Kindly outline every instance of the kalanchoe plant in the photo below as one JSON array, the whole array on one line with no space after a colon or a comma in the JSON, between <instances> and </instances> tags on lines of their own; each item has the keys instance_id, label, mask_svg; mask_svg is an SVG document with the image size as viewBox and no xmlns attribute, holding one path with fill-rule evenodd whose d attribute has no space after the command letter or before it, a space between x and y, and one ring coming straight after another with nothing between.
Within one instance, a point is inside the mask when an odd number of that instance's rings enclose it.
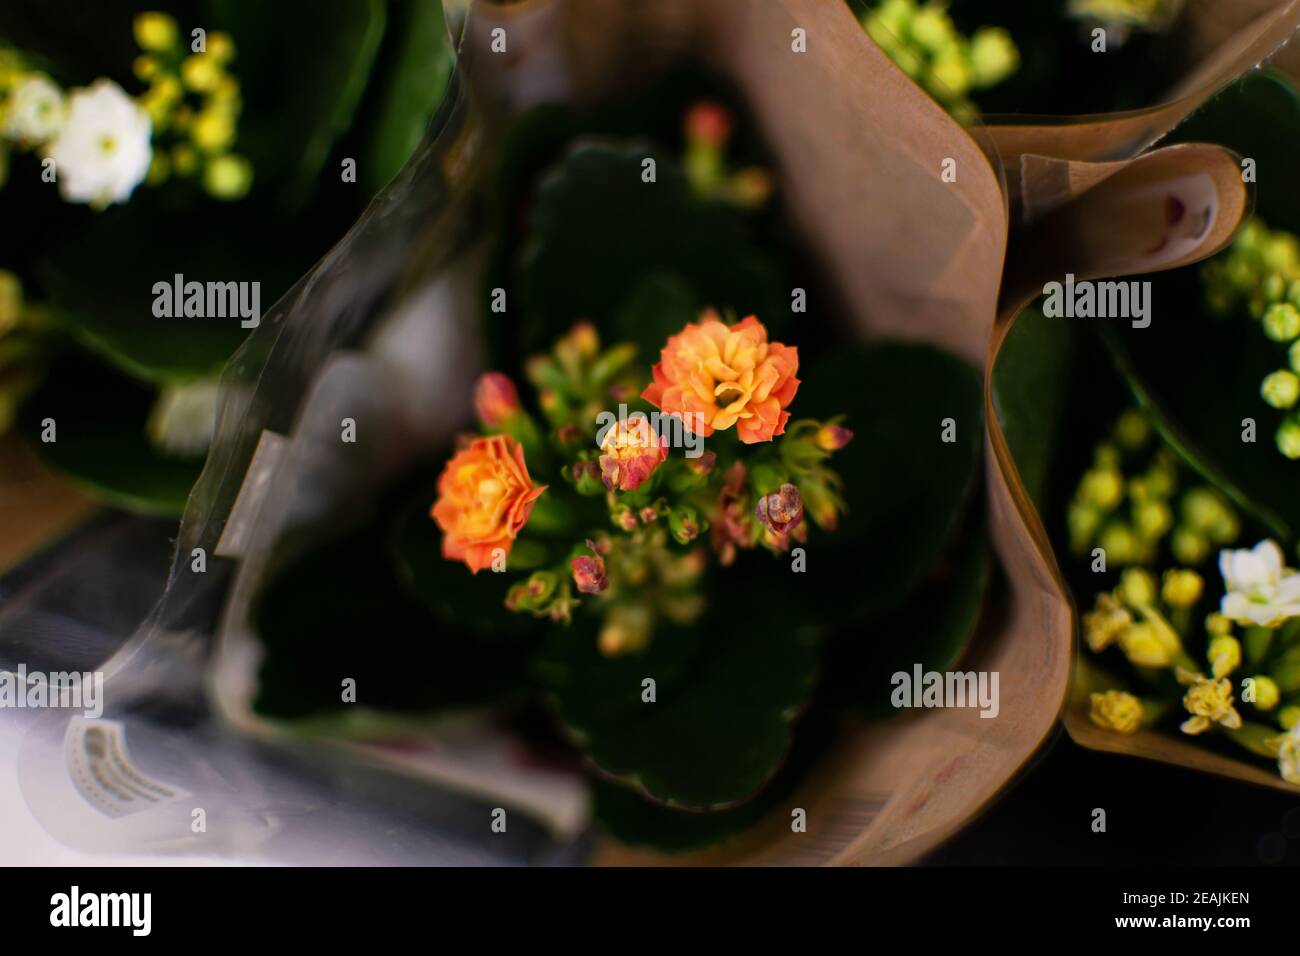
<instances>
[{"instance_id":1,"label":"kalanchoe plant","mask_svg":"<svg viewBox=\"0 0 1300 956\"><path fill-rule=\"evenodd\" d=\"M832 531L843 508L839 477L826 463L853 438L841 421L791 420L789 408L800 386L798 348L768 340L766 328L754 315L730 324L710 309L667 341L649 379L633 362L634 349L621 343L603 349L594 326L580 322L547 353L526 363L546 425L542 426L522 406L516 384L498 371L481 376L475 390L475 408L485 437L466 439L442 471L430 515L442 532L442 556L465 564L470 571L530 571L503 594L507 609L567 623L581 604L600 617L599 650L609 656L645 649L658 623L690 624L705 607L700 585L710 547L721 566L733 564L739 550L761 547L780 555L808 538L808 521ZM545 561L535 522L544 534L571 536L572 544Z\"/></svg>"}]
</instances>

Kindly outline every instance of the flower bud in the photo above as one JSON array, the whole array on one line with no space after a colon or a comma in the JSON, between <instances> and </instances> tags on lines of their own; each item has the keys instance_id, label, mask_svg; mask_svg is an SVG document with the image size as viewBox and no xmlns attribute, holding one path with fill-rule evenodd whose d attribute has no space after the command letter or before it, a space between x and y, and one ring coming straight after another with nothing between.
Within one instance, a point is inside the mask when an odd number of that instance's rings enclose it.
<instances>
[{"instance_id":1,"label":"flower bud","mask_svg":"<svg viewBox=\"0 0 1300 956\"><path fill-rule=\"evenodd\" d=\"M1173 658L1151 622L1140 622L1131 626L1120 634L1118 643L1124 653L1132 663L1138 666L1161 668L1169 666L1173 662Z\"/></svg>"},{"instance_id":2,"label":"flower bud","mask_svg":"<svg viewBox=\"0 0 1300 956\"><path fill-rule=\"evenodd\" d=\"M1207 649L1207 659L1211 664L1211 670L1215 679L1221 678L1229 674L1240 665L1242 654L1241 646L1235 637L1227 636L1219 636L1211 640Z\"/></svg>"},{"instance_id":3,"label":"flower bud","mask_svg":"<svg viewBox=\"0 0 1300 956\"><path fill-rule=\"evenodd\" d=\"M1141 543L1129 526L1117 521L1111 521L1103 530L1097 542L1114 564L1119 565L1129 564L1137 560L1141 553Z\"/></svg>"},{"instance_id":4,"label":"flower bud","mask_svg":"<svg viewBox=\"0 0 1300 956\"><path fill-rule=\"evenodd\" d=\"M820 428L816 436L816 444L821 450L832 453L843 449L853 438L853 431L835 423L827 423Z\"/></svg>"},{"instance_id":5,"label":"flower bud","mask_svg":"<svg viewBox=\"0 0 1300 956\"><path fill-rule=\"evenodd\" d=\"M1004 29L996 27L981 27L971 36L969 50L970 63L975 83L981 87L989 87L998 83L1015 72L1019 64L1019 52L1009 33Z\"/></svg>"},{"instance_id":6,"label":"flower bud","mask_svg":"<svg viewBox=\"0 0 1300 956\"><path fill-rule=\"evenodd\" d=\"M500 372L488 372L481 376L475 386L474 403L477 416L484 427L490 429L499 428L521 411L516 387L510 378Z\"/></svg>"},{"instance_id":7,"label":"flower bud","mask_svg":"<svg viewBox=\"0 0 1300 956\"><path fill-rule=\"evenodd\" d=\"M673 508L670 512L668 518L669 529L675 541L680 544L688 544L699 536L701 529L700 522L696 510L687 504Z\"/></svg>"},{"instance_id":8,"label":"flower bud","mask_svg":"<svg viewBox=\"0 0 1300 956\"><path fill-rule=\"evenodd\" d=\"M1205 536L1193 530L1180 526L1175 530L1171 540L1171 550L1176 560L1183 564L1196 565L1204 561L1210 552L1210 543Z\"/></svg>"},{"instance_id":9,"label":"flower bud","mask_svg":"<svg viewBox=\"0 0 1300 956\"><path fill-rule=\"evenodd\" d=\"M1300 310L1289 303L1283 302L1276 302L1267 308L1263 317L1263 327L1266 335L1275 341L1284 342L1289 342L1300 335Z\"/></svg>"},{"instance_id":10,"label":"flower bud","mask_svg":"<svg viewBox=\"0 0 1300 956\"><path fill-rule=\"evenodd\" d=\"M155 52L168 51L177 44L178 32L176 21L169 15L159 12L145 12L137 15L133 23L133 31L137 43L142 49Z\"/></svg>"},{"instance_id":11,"label":"flower bud","mask_svg":"<svg viewBox=\"0 0 1300 956\"><path fill-rule=\"evenodd\" d=\"M1267 404L1278 409L1286 409L1292 407L1300 396L1300 377L1290 370L1283 369L1272 372L1264 378L1261 384L1261 395Z\"/></svg>"},{"instance_id":12,"label":"flower bud","mask_svg":"<svg viewBox=\"0 0 1300 956\"><path fill-rule=\"evenodd\" d=\"M776 535L786 535L799 525L803 517L803 501L798 487L787 482L780 485L777 491L761 497L756 505L755 516L766 529Z\"/></svg>"},{"instance_id":13,"label":"flower bud","mask_svg":"<svg viewBox=\"0 0 1300 956\"><path fill-rule=\"evenodd\" d=\"M643 604L616 604L609 612L598 638L598 648L603 655L610 657L642 649L648 644L652 633L653 617L649 609Z\"/></svg>"},{"instance_id":14,"label":"flower bud","mask_svg":"<svg viewBox=\"0 0 1300 956\"><path fill-rule=\"evenodd\" d=\"M1149 500L1140 503L1133 510L1134 530L1143 541L1157 541L1169 530L1173 522L1172 512L1163 501Z\"/></svg>"},{"instance_id":15,"label":"flower bud","mask_svg":"<svg viewBox=\"0 0 1300 956\"><path fill-rule=\"evenodd\" d=\"M1116 441L1125 448L1131 450L1137 450L1143 447L1150 438L1151 430L1150 424L1144 415L1136 409L1131 408L1122 413L1114 426L1114 436Z\"/></svg>"},{"instance_id":16,"label":"flower bud","mask_svg":"<svg viewBox=\"0 0 1300 956\"><path fill-rule=\"evenodd\" d=\"M688 457L684 458L686 470L695 477L705 477L712 471L716 463L717 456L715 452L707 451L694 458Z\"/></svg>"},{"instance_id":17,"label":"flower bud","mask_svg":"<svg viewBox=\"0 0 1300 956\"><path fill-rule=\"evenodd\" d=\"M1174 607L1191 607L1200 599L1203 588L1203 579L1195 571L1184 569L1174 569L1165 572L1163 579L1162 598L1167 605Z\"/></svg>"},{"instance_id":18,"label":"flower bud","mask_svg":"<svg viewBox=\"0 0 1300 956\"><path fill-rule=\"evenodd\" d=\"M648 525L656 521L660 515L659 511L655 506L648 505L641 508L637 514L642 524Z\"/></svg>"},{"instance_id":19,"label":"flower bud","mask_svg":"<svg viewBox=\"0 0 1300 956\"><path fill-rule=\"evenodd\" d=\"M1300 706L1294 705L1289 705L1278 711L1277 719L1280 726L1285 730L1290 730L1300 724Z\"/></svg>"},{"instance_id":20,"label":"flower bud","mask_svg":"<svg viewBox=\"0 0 1300 956\"><path fill-rule=\"evenodd\" d=\"M1205 626L1207 633L1214 637L1230 635L1232 623L1226 616L1221 613L1216 611L1209 614L1205 620Z\"/></svg>"},{"instance_id":21,"label":"flower bud","mask_svg":"<svg viewBox=\"0 0 1300 956\"><path fill-rule=\"evenodd\" d=\"M1117 591L1118 595L1125 603L1135 608L1150 607L1155 604L1157 591L1154 577L1147 571L1137 568L1130 568L1123 571Z\"/></svg>"},{"instance_id":22,"label":"flower bud","mask_svg":"<svg viewBox=\"0 0 1300 956\"><path fill-rule=\"evenodd\" d=\"M624 420L620 420L607 430L602 442L599 463L603 482L609 490L632 491L640 487L667 457L666 439L655 432L647 417L640 413L635 413Z\"/></svg>"},{"instance_id":23,"label":"flower bud","mask_svg":"<svg viewBox=\"0 0 1300 956\"><path fill-rule=\"evenodd\" d=\"M575 585L580 593L595 594L606 590L609 586L604 560L597 553L592 556L581 556L573 558L570 562Z\"/></svg>"},{"instance_id":24,"label":"flower bud","mask_svg":"<svg viewBox=\"0 0 1300 956\"><path fill-rule=\"evenodd\" d=\"M1284 420L1275 433L1275 442L1278 449L1285 457L1294 460L1300 458L1300 421L1292 417Z\"/></svg>"},{"instance_id":25,"label":"flower bud","mask_svg":"<svg viewBox=\"0 0 1300 956\"><path fill-rule=\"evenodd\" d=\"M540 570L534 572L527 580L516 584L510 588L506 600L506 607L513 611L528 611L539 612L544 610L551 602L555 594L558 583L558 577L553 571Z\"/></svg>"},{"instance_id":26,"label":"flower bud","mask_svg":"<svg viewBox=\"0 0 1300 956\"><path fill-rule=\"evenodd\" d=\"M1255 699L1253 703L1256 708L1263 711L1273 710L1279 703L1281 694L1277 684L1270 676L1259 674L1252 677L1255 687Z\"/></svg>"},{"instance_id":27,"label":"flower bud","mask_svg":"<svg viewBox=\"0 0 1300 956\"><path fill-rule=\"evenodd\" d=\"M618 502L613 504L610 509L611 519L614 525L624 531L630 532L636 530L639 524L635 511L625 503Z\"/></svg>"},{"instance_id":28,"label":"flower bud","mask_svg":"<svg viewBox=\"0 0 1300 956\"><path fill-rule=\"evenodd\" d=\"M1081 501L1102 510L1109 510L1118 505L1122 497L1124 489L1123 477L1116 468L1100 468L1087 471L1081 482L1079 492Z\"/></svg>"},{"instance_id":29,"label":"flower bud","mask_svg":"<svg viewBox=\"0 0 1300 956\"><path fill-rule=\"evenodd\" d=\"M595 461L585 460L574 463L571 468L571 473L576 491L580 494L586 496L596 496L604 493L606 489L602 479L600 465Z\"/></svg>"},{"instance_id":30,"label":"flower bud","mask_svg":"<svg viewBox=\"0 0 1300 956\"><path fill-rule=\"evenodd\" d=\"M688 112L685 120L686 138L692 143L712 147L720 147L730 138L732 127L730 115L726 109L715 102L704 101L694 105Z\"/></svg>"}]
</instances>

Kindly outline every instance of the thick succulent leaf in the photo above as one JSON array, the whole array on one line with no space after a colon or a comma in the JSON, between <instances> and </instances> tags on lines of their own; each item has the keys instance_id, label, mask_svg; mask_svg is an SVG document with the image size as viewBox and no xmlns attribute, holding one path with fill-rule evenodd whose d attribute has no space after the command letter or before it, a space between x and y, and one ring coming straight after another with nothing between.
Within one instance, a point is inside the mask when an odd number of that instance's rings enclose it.
<instances>
[{"instance_id":1,"label":"thick succulent leaf","mask_svg":"<svg viewBox=\"0 0 1300 956\"><path fill-rule=\"evenodd\" d=\"M790 408L795 417L845 415L844 424L855 433L853 441L829 461L843 479L847 511L836 531L814 530L808 544L807 587L818 596L808 603L834 623L860 623L869 614L900 602L925 578L954 537L978 475L983 445L983 404L979 373L957 358L930 346L900 343L842 348L799 373L803 383ZM955 441L943 441L946 419L953 419Z\"/></svg>"},{"instance_id":2,"label":"thick succulent leaf","mask_svg":"<svg viewBox=\"0 0 1300 956\"><path fill-rule=\"evenodd\" d=\"M673 807L706 810L738 805L753 797L776 774L790 747L794 721L811 695L817 659L817 636L788 605L773 608L751 598L748 604L718 601L702 621L693 627L659 627L648 651L610 659L599 655L593 628L577 623L570 629L552 628L536 665L557 716L596 769L604 776L636 790L652 801ZM655 680L656 701L642 701L644 679Z\"/></svg>"},{"instance_id":3,"label":"thick succulent leaf","mask_svg":"<svg viewBox=\"0 0 1300 956\"><path fill-rule=\"evenodd\" d=\"M202 458L172 457L154 448L146 433L146 422L157 393L84 356L69 354L55 364L41 386L24 403L17 426L49 464L108 503L140 514L179 516L202 467ZM46 419L54 419L56 441L46 443L41 439Z\"/></svg>"},{"instance_id":4,"label":"thick succulent leaf","mask_svg":"<svg viewBox=\"0 0 1300 956\"><path fill-rule=\"evenodd\" d=\"M776 266L751 245L742 214L724 205L695 199L676 160L649 144L599 139L581 139L542 179L532 205L529 236L523 250L521 282L525 320L522 335L527 351L541 351L577 318L590 318L602 331L644 277L663 272L677 275L703 304L734 309L739 316L755 312L769 322L789 313ZM628 331L645 359L655 357L668 336L680 330L679 316L673 310ZM655 159L656 181L643 182L643 161Z\"/></svg>"}]
</instances>

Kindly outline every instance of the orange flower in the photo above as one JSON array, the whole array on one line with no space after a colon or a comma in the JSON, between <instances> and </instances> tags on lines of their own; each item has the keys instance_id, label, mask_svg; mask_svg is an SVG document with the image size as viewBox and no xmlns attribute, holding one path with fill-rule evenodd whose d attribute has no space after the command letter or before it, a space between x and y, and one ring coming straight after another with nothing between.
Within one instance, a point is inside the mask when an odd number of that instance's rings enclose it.
<instances>
[{"instance_id":1,"label":"orange flower","mask_svg":"<svg viewBox=\"0 0 1300 956\"><path fill-rule=\"evenodd\" d=\"M669 339L653 371L654 379L641 396L666 413L681 415L684 426L705 436L735 426L742 443L750 444L769 441L782 434L790 413L786 410L799 385L797 348L767 341L767 329L753 315L728 328L711 310L702 314L700 323L690 324Z\"/></svg>"},{"instance_id":2,"label":"orange flower","mask_svg":"<svg viewBox=\"0 0 1300 956\"><path fill-rule=\"evenodd\" d=\"M534 503L548 486L534 486L528 472L522 447L514 438L504 435L475 438L448 462L438 481L438 498L429 512L444 533L442 548L444 559L463 560L473 573L492 565L495 551L498 547L508 555L519 532L529 519Z\"/></svg>"}]
</instances>

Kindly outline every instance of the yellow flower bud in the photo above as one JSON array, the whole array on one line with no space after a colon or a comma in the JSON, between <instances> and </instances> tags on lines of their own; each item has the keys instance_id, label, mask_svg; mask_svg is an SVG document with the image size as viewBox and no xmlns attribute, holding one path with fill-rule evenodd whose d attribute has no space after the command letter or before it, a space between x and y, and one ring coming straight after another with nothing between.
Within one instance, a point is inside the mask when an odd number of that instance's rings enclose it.
<instances>
[{"instance_id":1,"label":"yellow flower bud","mask_svg":"<svg viewBox=\"0 0 1300 956\"><path fill-rule=\"evenodd\" d=\"M133 23L133 31L137 43L142 49L154 52L168 51L176 45L178 38L178 30L176 22L170 15L159 12L145 12L137 15Z\"/></svg>"},{"instance_id":2,"label":"yellow flower bud","mask_svg":"<svg viewBox=\"0 0 1300 956\"><path fill-rule=\"evenodd\" d=\"M987 87L997 84L1015 72L1019 64L1019 52L1007 30L995 27L982 27L972 35L969 48L970 62L975 84L980 87Z\"/></svg>"},{"instance_id":3,"label":"yellow flower bud","mask_svg":"<svg viewBox=\"0 0 1300 956\"><path fill-rule=\"evenodd\" d=\"M235 200L245 196L251 187L253 176L251 164L243 157L233 154L228 154L211 159L205 167L203 181L205 189L214 197L225 200Z\"/></svg>"},{"instance_id":4,"label":"yellow flower bud","mask_svg":"<svg viewBox=\"0 0 1300 956\"><path fill-rule=\"evenodd\" d=\"M1254 675L1252 679L1255 687L1255 699L1253 703L1256 708L1263 711L1270 711L1278 705L1281 696L1280 689L1275 681L1267 675Z\"/></svg>"},{"instance_id":5,"label":"yellow flower bud","mask_svg":"<svg viewBox=\"0 0 1300 956\"><path fill-rule=\"evenodd\" d=\"M1119 635L1119 647L1134 665L1155 668L1169 667L1175 657L1170 653L1165 641L1162 641L1156 627L1151 622L1139 622L1129 627Z\"/></svg>"},{"instance_id":6,"label":"yellow flower bud","mask_svg":"<svg viewBox=\"0 0 1300 956\"><path fill-rule=\"evenodd\" d=\"M1214 638L1209 644L1207 651L1207 658L1210 662L1213 676L1217 679L1227 676L1240 665L1242 654L1241 645L1236 638L1229 636L1220 636Z\"/></svg>"},{"instance_id":7,"label":"yellow flower bud","mask_svg":"<svg viewBox=\"0 0 1300 956\"><path fill-rule=\"evenodd\" d=\"M220 83L223 73L219 63L207 54L199 53L187 56L181 65L181 78L186 88L199 93L206 93L214 91Z\"/></svg>"},{"instance_id":8,"label":"yellow flower bud","mask_svg":"<svg viewBox=\"0 0 1300 956\"><path fill-rule=\"evenodd\" d=\"M1157 593L1156 583L1152 574L1144 569L1136 568L1130 568L1123 571L1117 591L1118 597L1130 606L1135 608L1150 607L1155 604Z\"/></svg>"},{"instance_id":9,"label":"yellow flower bud","mask_svg":"<svg viewBox=\"0 0 1300 956\"><path fill-rule=\"evenodd\" d=\"M1226 616L1219 612L1212 612L1205 618L1205 626L1208 633L1213 637L1229 635L1231 631L1232 623Z\"/></svg>"},{"instance_id":10,"label":"yellow flower bud","mask_svg":"<svg viewBox=\"0 0 1300 956\"><path fill-rule=\"evenodd\" d=\"M1119 522L1112 521L1104 528L1098 541L1098 545L1103 548L1110 560L1116 565L1130 564L1138 559L1142 552L1141 542L1129 527Z\"/></svg>"},{"instance_id":11,"label":"yellow flower bud","mask_svg":"<svg viewBox=\"0 0 1300 956\"><path fill-rule=\"evenodd\" d=\"M1164 572L1161 596L1166 604L1172 607L1191 607L1200 599L1203 588L1203 581L1200 575L1194 571L1186 569L1175 569Z\"/></svg>"},{"instance_id":12,"label":"yellow flower bud","mask_svg":"<svg viewBox=\"0 0 1300 956\"><path fill-rule=\"evenodd\" d=\"M195 117L190 128L191 139L200 150L209 153L218 153L227 149L233 141L235 132L233 120L227 112L220 109L208 108L199 112Z\"/></svg>"},{"instance_id":13,"label":"yellow flower bud","mask_svg":"<svg viewBox=\"0 0 1300 956\"><path fill-rule=\"evenodd\" d=\"M218 63L224 65L234 58L235 48L233 40L229 34L223 31L212 31L207 35L206 44L206 52Z\"/></svg>"},{"instance_id":14,"label":"yellow flower bud","mask_svg":"<svg viewBox=\"0 0 1300 956\"><path fill-rule=\"evenodd\" d=\"M950 53L939 56L931 65L927 80L927 88L940 99L959 98L963 96L969 91L972 79L970 69L964 58L960 54Z\"/></svg>"},{"instance_id":15,"label":"yellow flower bud","mask_svg":"<svg viewBox=\"0 0 1300 956\"><path fill-rule=\"evenodd\" d=\"M133 62L133 73L140 81L149 82L159 73L160 65L156 58L148 55L139 55Z\"/></svg>"},{"instance_id":16,"label":"yellow flower bud","mask_svg":"<svg viewBox=\"0 0 1300 956\"><path fill-rule=\"evenodd\" d=\"M1118 470L1111 468L1100 468L1087 471L1080 484L1080 497L1083 502L1103 510L1111 510L1121 501L1124 489L1123 477Z\"/></svg>"},{"instance_id":17,"label":"yellow flower bud","mask_svg":"<svg viewBox=\"0 0 1300 956\"><path fill-rule=\"evenodd\" d=\"M199 164L199 155L193 147L187 144L179 144L172 149L171 159L173 170L178 176L188 176L197 171Z\"/></svg>"},{"instance_id":18,"label":"yellow flower bud","mask_svg":"<svg viewBox=\"0 0 1300 956\"><path fill-rule=\"evenodd\" d=\"M1149 500L1137 504L1133 509L1133 519L1135 531L1139 537L1146 541L1156 541L1164 535L1173 524L1173 516L1171 510L1163 501Z\"/></svg>"},{"instance_id":19,"label":"yellow flower bud","mask_svg":"<svg viewBox=\"0 0 1300 956\"><path fill-rule=\"evenodd\" d=\"M1210 542L1203 534L1185 527L1179 527L1174 531L1170 544L1172 552L1176 560L1183 564L1192 565L1200 564L1208 557L1210 550Z\"/></svg>"},{"instance_id":20,"label":"yellow flower bud","mask_svg":"<svg viewBox=\"0 0 1300 956\"><path fill-rule=\"evenodd\" d=\"M1141 703L1133 694L1116 690L1109 690L1103 693L1090 693L1090 720L1098 726L1124 734L1132 734L1140 728L1143 711Z\"/></svg>"},{"instance_id":21,"label":"yellow flower bud","mask_svg":"<svg viewBox=\"0 0 1300 956\"><path fill-rule=\"evenodd\" d=\"M1290 730L1300 724L1300 706L1293 705L1289 705L1278 711L1277 718L1279 725L1285 730Z\"/></svg>"}]
</instances>

